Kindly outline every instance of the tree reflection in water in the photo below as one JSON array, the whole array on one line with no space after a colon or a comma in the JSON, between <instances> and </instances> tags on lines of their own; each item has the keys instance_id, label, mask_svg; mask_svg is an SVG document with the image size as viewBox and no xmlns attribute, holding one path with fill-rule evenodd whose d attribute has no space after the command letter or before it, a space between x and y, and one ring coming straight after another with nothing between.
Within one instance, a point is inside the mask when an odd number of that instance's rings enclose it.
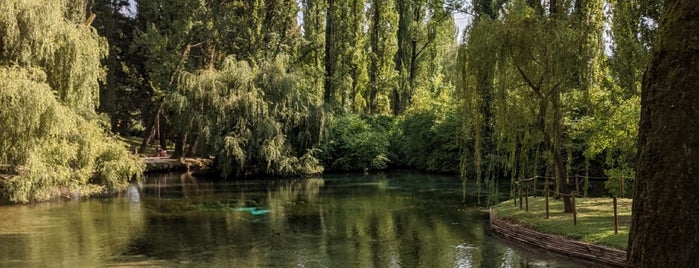
<instances>
[{"instance_id":1,"label":"tree reflection in water","mask_svg":"<svg viewBox=\"0 0 699 268\"><path fill-rule=\"evenodd\" d=\"M14 219L0 218L0 266L4 264L50 264L59 260L61 266L149 265L159 266L242 267L277 266L325 267L518 267L543 264L550 267L574 267L578 265L556 257L528 251L503 243L490 235L486 216L468 198L464 204L461 180L452 177L398 173L350 176L329 174L323 178L279 180L211 181L185 173L150 176L142 186L132 185L124 196L111 199L30 206L0 207L2 215L19 215ZM9 247L4 241L13 241Z\"/></svg>"}]
</instances>

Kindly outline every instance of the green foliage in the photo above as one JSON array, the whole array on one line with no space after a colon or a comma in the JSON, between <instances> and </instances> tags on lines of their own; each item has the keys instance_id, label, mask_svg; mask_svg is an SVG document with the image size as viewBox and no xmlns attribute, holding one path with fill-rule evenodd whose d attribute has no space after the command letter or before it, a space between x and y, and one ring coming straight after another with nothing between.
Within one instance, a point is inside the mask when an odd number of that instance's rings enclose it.
<instances>
[{"instance_id":1,"label":"green foliage","mask_svg":"<svg viewBox=\"0 0 699 268\"><path fill-rule=\"evenodd\" d=\"M93 29L83 24L82 1L27 1L13 0L0 2L0 107L0 121L5 126L0 131L0 164L12 166L15 174L9 179L0 183L1 195L15 202L40 201L74 193L87 195L106 190L118 190L123 188L129 179L140 174L144 167L142 161L129 153L123 144L106 134L100 117L94 113L98 98L98 83L104 74L99 62L106 52L106 43Z\"/></svg>"},{"instance_id":2,"label":"green foliage","mask_svg":"<svg viewBox=\"0 0 699 268\"><path fill-rule=\"evenodd\" d=\"M433 91L425 89L419 90L414 99L413 104L401 121L399 135L394 139L395 147L397 151L398 159L402 160L402 164L424 170L440 172L458 172L460 163L461 143L463 119L459 107L453 97L453 88L447 86L441 87L439 82L433 81L433 87L440 88Z\"/></svg>"},{"instance_id":3,"label":"green foliage","mask_svg":"<svg viewBox=\"0 0 699 268\"><path fill-rule=\"evenodd\" d=\"M589 107L592 112L587 116L583 116L572 124L571 134L574 138L586 141L583 148L583 153L586 159L604 158L603 167L607 173L612 170L630 170L633 165L636 151L638 131L637 126L640 115L640 96L623 97L625 90L608 82L604 88L597 88L590 90L590 95L593 105ZM619 177L615 175L606 174L611 177ZM631 174L625 174L628 178Z\"/></svg>"},{"instance_id":4,"label":"green foliage","mask_svg":"<svg viewBox=\"0 0 699 268\"><path fill-rule=\"evenodd\" d=\"M453 87L441 80L438 74L436 78L424 87L420 87L414 97L412 106L404 116L397 117L380 115L374 116L352 114L335 117L331 123L328 136L323 145L322 159L328 168L335 170L359 170L382 169L392 166L402 166L437 172L455 172L459 170L460 137L462 137L462 118L458 104L453 98Z\"/></svg>"},{"instance_id":5,"label":"green foliage","mask_svg":"<svg viewBox=\"0 0 699 268\"><path fill-rule=\"evenodd\" d=\"M367 98L369 105L369 112L373 114L388 114L390 110L388 99L391 90L397 88L397 74L393 57L397 50L397 41L394 37L396 31L398 17L395 8L396 6L394 1L378 0L372 0L369 12L369 42L371 50L368 56L369 64L369 90Z\"/></svg>"},{"instance_id":6,"label":"green foliage","mask_svg":"<svg viewBox=\"0 0 699 268\"><path fill-rule=\"evenodd\" d=\"M88 115L94 112L98 102L99 92L98 81L103 78L104 71L100 66L100 59L106 55L107 49L106 40L98 36L94 29L84 26L81 19L84 14L80 8L83 1L71 0L43 1L8 0L0 2L0 65L15 65L40 68L46 75L46 80L61 102L82 115Z\"/></svg>"},{"instance_id":7,"label":"green foliage","mask_svg":"<svg viewBox=\"0 0 699 268\"><path fill-rule=\"evenodd\" d=\"M619 168L612 168L605 171L605 173L609 178L605 183L605 188L611 195L623 197L627 196L631 193L627 188L627 186L632 185L635 177L635 172L633 167L621 167Z\"/></svg>"},{"instance_id":8,"label":"green foliage","mask_svg":"<svg viewBox=\"0 0 699 268\"><path fill-rule=\"evenodd\" d=\"M403 159L407 165L423 170L439 172L447 172L454 173L459 171L459 156L460 152L459 143L459 138L461 135L461 127L462 123L457 113L450 113L443 118L439 118L435 111L419 111L412 113L408 113L405 118L401 123L401 136L399 140L399 159Z\"/></svg>"},{"instance_id":9,"label":"green foliage","mask_svg":"<svg viewBox=\"0 0 699 268\"><path fill-rule=\"evenodd\" d=\"M443 1L430 1L421 0L417 1L397 1L398 24L397 43L398 49L395 56L395 65L398 72L398 83L391 96L392 108L394 115L400 115L406 112L411 104L415 93L422 87L429 86L434 75L441 74L442 63L441 59L447 56L446 51L456 46L454 22L451 11L446 8Z\"/></svg>"},{"instance_id":10,"label":"green foliage","mask_svg":"<svg viewBox=\"0 0 699 268\"><path fill-rule=\"evenodd\" d=\"M203 153L216 156L216 165L224 176L232 175L241 176L263 174L287 176L322 172L322 168L313 156L316 151L312 147L317 144L323 131L324 111L320 108L319 99L311 93L312 89L301 85L296 73L286 71L287 61L286 57L281 56L272 61L261 63L260 67L252 67L246 62L228 58L220 69L206 69L193 73L181 73L178 91L169 96L166 100L174 109L177 116L191 123L187 125L200 134L203 143Z\"/></svg>"},{"instance_id":11,"label":"green foliage","mask_svg":"<svg viewBox=\"0 0 699 268\"><path fill-rule=\"evenodd\" d=\"M385 116L363 117L357 114L348 114L350 115L341 116L334 118L331 123L328 136L322 147L323 151L322 162L331 169L338 170L354 170L385 169L391 161L392 155L390 151L390 137L395 127L395 123L393 118Z\"/></svg>"},{"instance_id":12,"label":"green foliage","mask_svg":"<svg viewBox=\"0 0 699 268\"><path fill-rule=\"evenodd\" d=\"M487 178L497 170L513 177L528 177L553 173L559 178L575 173L585 173L591 169L596 171L595 175L601 176L603 171L625 170L632 166L637 133L635 129L639 113L638 78L643 65L642 44L637 26L641 16L628 13L639 8L619 1L607 6L614 9L613 34L620 37L614 50L621 55L605 55L603 36L605 21L605 1L592 0L580 2L559 2L559 10L568 10L559 14L549 14L537 1L509 1L493 16L480 16L466 33L465 43L459 52L461 81L458 85L464 102L466 135L475 137L471 143L474 149L473 160L478 180L482 173ZM484 9L492 11L488 2ZM471 162L465 161L463 165L471 166Z\"/></svg>"},{"instance_id":13,"label":"green foliage","mask_svg":"<svg viewBox=\"0 0 699 268\"><path fill-rule=\"evenodd\" d=\"M45 79L45 74L37 69L29 69L0 67L0 106L0 121L12 126L0 129L0 162L15 167L16 176L0 184L1 195L15 202L43 201L64 195L78 193L82 195L88 195L106 190L115 190L124 189L129 179L140 174L145 166L142 160L130 154L124 144L106 134L96 121L84 118L57 101Z\"/></svg>"}]
</instances>

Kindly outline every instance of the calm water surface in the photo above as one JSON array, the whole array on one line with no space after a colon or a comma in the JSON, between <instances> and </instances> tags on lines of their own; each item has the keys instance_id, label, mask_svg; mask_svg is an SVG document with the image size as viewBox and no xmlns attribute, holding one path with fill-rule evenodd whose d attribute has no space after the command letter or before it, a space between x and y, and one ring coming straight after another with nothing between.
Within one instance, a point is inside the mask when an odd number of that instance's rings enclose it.
<instances>
[{"instance_id":1,"label":"calm water surface","mask_svg":"<svg viewBox=\"0 0 699 268\"><path fill-rule=\"evenodd\" d=\"M135 184L125 193L116 198L10 206L0 206L0 267L246 267L596 267L588 263L581 263L556 255L510 243L492 235L488 229L487 217L478 205L473 193L464 194L460 180L454 177L395 172L373 175L326 175L321 178L277 181L268 180L213 182L183 174L175 174L151 176L143 184Z\"/></svg>"}]
</instances>

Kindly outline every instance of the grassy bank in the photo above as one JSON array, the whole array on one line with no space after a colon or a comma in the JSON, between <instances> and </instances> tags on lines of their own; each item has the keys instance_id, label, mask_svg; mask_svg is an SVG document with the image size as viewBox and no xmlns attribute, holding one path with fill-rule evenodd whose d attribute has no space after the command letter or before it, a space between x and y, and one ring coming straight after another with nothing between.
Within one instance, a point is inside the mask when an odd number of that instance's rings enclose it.
<instances>
[{"instance_id":1,"label":"grassy bank","mask_svg":"<svg viewBox=\"0 0 699 268\"><path fill-rule=\"evenodd\" d=\"M618 199L618 221L619 225L618 234L614 234L613 202L611 198L576 198L577 218L577 226L573 222L573 215L569 213L563 213L563 204L562 200L549 199L550 217L546 220L545 202L543 197L529 197L529 212L514 206L514 202L509 200L499 204L494 207L496 214L501 218L511 220L541 232L560 235L569 238L586 242L610 246L621 249L626 249L631 215L631 199Z\"/></svg>"}]
</instances>

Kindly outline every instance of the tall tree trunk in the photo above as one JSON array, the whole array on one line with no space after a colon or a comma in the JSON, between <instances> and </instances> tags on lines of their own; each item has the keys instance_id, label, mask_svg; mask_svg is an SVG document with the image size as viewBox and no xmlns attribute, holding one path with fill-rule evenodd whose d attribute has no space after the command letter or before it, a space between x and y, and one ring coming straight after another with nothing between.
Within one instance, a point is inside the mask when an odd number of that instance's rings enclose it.
<instances>
[{"instance_id":1,"label":"tall tree trunk","mask_svg":"<svg viewBox=\"0 0 699 268\"><path fill-rule=\"evenodd\" d=\"M380 35L381 13L382 11L381 0L373 0L372 5L372 25L370 45L374 57L370 59L369 80L369 110L370 114L376 114L378 111L378 100L377 100L379 88L379 80L380 76L379 71L379 55L384 52L380 50Z\"/></svg>"},{"instance_id":2,"label":"tall tree trunk","mask_svg":"<svg viewBox=\"0 0 699 268\"><path fill-rule=\"evenodd\" d=\"M540 96L538 122L538 126L543 135L544 142L543 146L548 149L553 157L553 163L552 167L554 175L558 185L557 191L562 194L562 198L564 202L564 212L568 213L572 212L572 203L571 198L567 196L570 192L567 182L566 172L561 149L562 130L561 129L561 114L560 107L558 107L553 99L559 99L556 101L560 102L560 96L558 92L552 92L553 96ZM553 135L546 130L546 119L548 111L549 98L553 98L551 100L554 115L553 130Z\"/></svg>"},{"instance_id":3,"label":"tall tree trunk","mask_svg":"<svg viewBox=\"0 0 699 268\"><path fill-rule=\"evenodd\" d=\"M409 5L408 1L398 0L400 1L396 1L397 11L399 16L398 21L397 44L398 48L395 57L395 66L398 73L398 78L399 80L397 88L394 88L391 101L392 111L395 116L401 114L402 92L406 90L406 83L405 79L407 54L408 47L407 44L409 43L408 39L410 38L409 27L410 22L408 17L410 12L408 10Z\"/></svg>"},{"instance_id":4,"label":"tall tree trunk","mask_svg":"<svg viewBox=\"0 0 699 268\"><path fill-rule=\"evenodd\" d=\"M185 146L187 143L188 131L183 131L185 132L180 134L175 137L175 147L174 151L171 156L173 158L180 158L185 156Z\"/></svg>"},{"instance_id":5,"label":"tall tree trunk","mask_svg":"<svg viewBox=\"0 0 699 268\"><path fill-rule=\"evenodd\" d=\"M146 129L144 133L145 136L144 136L138 151L140 153L144 153L155 135L155 130L154 123L150 122L146 122Z\"/></svg>"},{"instance_id":6,"label":"tall tree trunk","mask_svg":"<svg viewBox=\"0 0 699 268\"><path fill-rule=\"evenodd\" d=\"M335 65L334 67L335 55L333 54L334 48L333 50L334 42L333 44L334 32L334 22L333 17L335 14L334 0L328 0L327 4L326 19L325 46L325 76L324 95L324 99L325 103L331 105L332 108L336 108L335 105L335 86L333 75L334 77Z\"/></svg>"},{"instance_id":7,"label":"tall tree trunk","mask_svg":"<svg viewBox=\"0 0 699 268\"><path fill-rule=\"evenodd\" d=\"M145 111L149 111L145 109L141 110L144 111L144 117L145 130L143 139L138 151L140 153L144 153L154 137L155 137L156 133L155 124L155 116L150 113Z\"/></svg>"},{"instance_id":8,"label":"tall tree trunk","mask_svg":"<svg viewBox=\"0 0 699 268\"><path fill-rule=\"evenodd\" d=\"M551 152L553 157L554 173L556 177L558 185L558 193L570 194L571 190L568 181L566 168L562 150L563 134L563 121L561 107L560 92L556 87L551 94L554 94L550 96L553 112L553 130L552 128L553 135L551 141ZM572 213L572 202L569 196L563 195L564 207L564 212L568 213Z\"/></svg>"},{"instance_id":9,"label":"tall tree trunk","mask_svg":"<svg viewBox=\"0 0 699 268\"><path fill-rule=\"evenodd\" d=\"M558 12L558 7L557 0L550 0L549 3L549 10L552 15L556 15Z\"/></svg>"},{"instance_id":10,"label":"tall tree trunk","mask_svg":"<svg viewBox=\"0 0 699 268\"><path fill-rule=\"evenodd\" d=\"M156 122L156 127L159 143L161 147L163 150L167 150L167 140L169 135L168 131L169 132L166 120L162 113L158 113L158 119Z\"/></svg>"},{"instance_id":11,"label":"tall tree trunk","mask_svg":"<svg viewBox=\"0 0 699 268\"><path fill-rule=\"evenodd\" d=\"M191 156L189 157L196 156L199 137L200 136L199 134L195 132L194 135L189 141L188 147L185 153L185 156Z\"/></svg>"},{"instance_id":12,"label":"tall tree trunk","mask_svg":"<svg viewBox=\"0 0 699 268\"><path fill-rule=\"evenodd\" d=\"M644 76L642 89L641 114L634 194L627 267L699 267L699 172L699 136L695 133L699 125L699 7L694 0L666 0L651 63Z\"/></svg>"}]
</instances>

